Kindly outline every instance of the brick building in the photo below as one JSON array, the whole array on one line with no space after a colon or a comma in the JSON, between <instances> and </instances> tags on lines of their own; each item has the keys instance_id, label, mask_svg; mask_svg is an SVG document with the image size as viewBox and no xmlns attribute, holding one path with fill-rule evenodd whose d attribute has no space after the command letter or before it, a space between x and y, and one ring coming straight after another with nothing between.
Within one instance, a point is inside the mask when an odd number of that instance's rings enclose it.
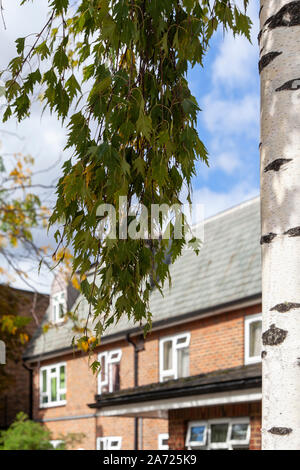
<instances>
[{"instance_id":1,"label":"brick building","mask_svg":"<svg viewBox=\"0 0 300 470\"><path fill-rule=\"evenodd\" d=\"M95 354L102 365L100 374L95 378L88 367L88 358L81 352L74 352L70 346L73 335L71 321L63 319L63 314L68 305L74 309L78 306L78 315L85 317L88 305L73 293L54 284L52 290L50 303L44 321L56 321L56 327L43 334L41 330L36 333L25 354L26 363L34 369L34 418L44 423L52 431L54 438L65 432L84 432L86 436L80 446L85 449L244 449L260 449L261 397L261 306L260 227L259 199L257 198L206 220L204 245L198 257L189 250L171 267L172 287L165 287L164 298L154 289L151 299L151 310L153 314L153 329L144 342L139 329L123 318L106 332Z\"/></svg>"},{"instance_id":2,"label":"brick building","mask_svg":"<svg viewBox=\"0 0 300 470\"><path fill-rule=\"evenodd\" d=\"M13 421L17 413L21 411L25 412L28 416L32 416L31 379L31 371L24 367L22 359L22 349L17 347L17 351L10 351L8 347L6 352L7 358L6 364L0 364L0 380L10 385L4 388L0 386L0 429L6 429ZM0 285L0 316L5 315L16 315L20 317L27 317L32 319L25 330L30 339L44 315L49 302L49 297L48 295L17 289L4 285ZM11 342L10 347L14 346Z\"/></svg>"}]
</instances>

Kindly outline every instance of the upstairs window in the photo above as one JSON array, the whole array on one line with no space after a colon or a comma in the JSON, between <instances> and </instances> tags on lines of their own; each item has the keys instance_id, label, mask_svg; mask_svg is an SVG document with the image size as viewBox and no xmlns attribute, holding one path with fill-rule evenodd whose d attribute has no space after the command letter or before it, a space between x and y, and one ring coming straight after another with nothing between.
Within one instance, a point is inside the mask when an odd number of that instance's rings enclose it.
<instances>
[{"instance_id":1,"label":"upstairs window","mask_svg":"<svg viewBox=\"0 0 300 470\"><path fill-rule=\"evenodd\" d=\"M97 439L97 450L121 450L122 437L100 437L98 438Z\"/></svg>"},{"instance_id":2,"label":"upstairs window","mask_svg":"<svg viewBox=\"0 0 300 470\"><path fill-rule=\"evenodd\" d=\"M185 377L189 376L189 354L190 334L186 333L171 337L167 337L160 340L160 381L162 382L173 379L177 379L181 377Z\"/></svg>"},{"instance_id":3,"label":"upstairs window","mask_svg":"<svg viewBox=\"0 0 300 470\"><path fill-rule=\"evenodd\" d=\"M250 440L250 427L249 418L228 419L205 421L200 422L194 421L189 423L186 439L186 446L188 449L211 450L217 450L221 449L226 450L237 450L248 449Z\"/></svg>"},{"instance_id":4,"label":"upstairs window","mask_svg":"<svg viewBox=\"0 0 300 470\"><path fill-rule=\"evenodd\" d=\"M98 377L98 394L109 393L117 391L120 389L120 363L122 354L122 350L114 350L110 351L107 351L99 354L98 359L101 366L100 371Z\"/></svg>"},{"instance_id":5,"label":"upstairs window","mask_svg":"<svg viewBox=\"0 0 300 470\"><path fill-rule=\"evenodd\" d=\"M53 365L40 368L40 407L45 407L58 406L66 404L66 363L61 363Z\"/></svg>"},{"instance_id":6,"label":"upstairs window","mask_svg":"<svg viewBox=\"0 0 300 470\"><path fill-rule=\"evenodd\" d=\"M65 292L62 291L57 293L53 295L52 300L52 315L53 323L59 323L63 321L64 320L64 316L66 312L66 305Z\"/></svg>"},{"instance_id":7,"label":"upstairs window","mask_svg":"<svg viewBox=\"0 0 300 470\"><path fill-rule=\"evenodd\" d=\"M249 364L259 362L261 361L262 339L262 319L261 314L258 314L245 317L245 364Z\"/></svg>"}]
</instances>

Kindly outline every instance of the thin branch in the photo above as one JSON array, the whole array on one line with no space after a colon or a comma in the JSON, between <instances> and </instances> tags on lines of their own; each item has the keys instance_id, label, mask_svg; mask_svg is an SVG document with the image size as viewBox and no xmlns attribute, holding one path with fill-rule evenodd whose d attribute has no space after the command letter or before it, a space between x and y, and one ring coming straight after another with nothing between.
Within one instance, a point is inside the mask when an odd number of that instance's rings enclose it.
<instances>
[{"instance_id":1,"label":"thin branch","mask_svg":"<svg viewBox=\"0 0 300 470\"><path fill-rule=\"evenodd\" d=\"M1 16L3 24L5 30L7 29L6 26L6 25L3 12L4 10L2 0L0 0L0 6Z\"/></svg>"}]
</instances>

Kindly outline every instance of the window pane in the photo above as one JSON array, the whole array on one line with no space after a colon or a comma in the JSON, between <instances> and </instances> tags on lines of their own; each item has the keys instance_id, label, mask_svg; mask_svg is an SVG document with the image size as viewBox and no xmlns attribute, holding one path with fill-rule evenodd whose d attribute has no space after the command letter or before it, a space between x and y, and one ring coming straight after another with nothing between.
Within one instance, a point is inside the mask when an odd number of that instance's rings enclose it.
<instances>
[{"instance_id":1,"label":"window pane","mask_svg":"<svg viewBox=\"0 0 300 470\"><path fill-rule=\"evenodd\" d=\"M66 400L66 394L60 394L60 400Z\"/></svg>"},{"instance_id":2,"label":"window pane","mask_svg":"<svg viewBox=\"0 0 300 470\"><path fill-rule=\"evenodd\" d=\"M231 440L245 440L247 437L248 424L246 423L237 423L232 425L231 438Z\"/></svg>"},{"instance_id":3,"label":"window pane","mask_svg":"<svg viewBox=\"0 0 300 470\"><path fill-rule=\"evenodd\" d=\"M195 426L191 428L191 434L190 441L193 442L199 442L204 443L204 435L206 427L205 425L200 425L202 426Z\"/></svg>"},{"instance_id":4,"label":"window pane","mask_svg":"<svg viewBox=\"0 0 300 470\"><path fill-rule=\"evenodd\" d=\"M170 380L173 380L174 378L174 374L169 374L171 375L166 376L165 375L162 379L163 382Z\"/></svg>"},{"instance_id":5,"label":"window pane","mask_svg":"<svg viewBox=\"0 0 300 470\"><path fill-rule=\"evenodd\" d=\"M179 349L177 350L178 364L178 377L188 377L189 375L189 348L182 348L184 349Z\"/></svg>"},{"instance_id":6,"label":"window pane","mask_svg":"<svg viewBox=\"0 0 300 470\"><path fill-rule=\"evenodd\" d=\"M172 351L172 341L165 341L163 344L163 370L170 370L173 368Z\"/></svg>"},{"instance_id":7,"label":"window pane","mask_svg":"<svg viewBox=\"0 0 300 470\"><path fill-rule=\"evenodd\" d=\"M47 390L47 371L45 370L43 370L42 375L42 392L46 392Z\"/></svg>"},{"instance_id":8,"label":"window pane","mask_svg":"<svg viewBox=\"0 0 300 470\"><path fill-rule=\"evenodd\" d=\"M119 441L117 440L113 441L111 441L111 444L110 444L112 448L117 447L119 445Z\"/></svg>"},{"instance_id":9,"label":"window pane","mask_svg":"<svg viewBox=\"0 0 300 470\"><path fill-rule=\"evenodd\" d=\"M177 339L176 344L179 345L183 343L186 343L187 339L187 337L185 336L183 337L181 337Z\"/></svg>"},{"instance_id":10,"label":"window pane","mask_svg":"<svg viewBox=\"0 0 300 470\"><path fill-rule=\"evenodd\" d=\"M104 440L100 439L102 440L99 439L98 446L99 446L99 450L105 450L105 445Z\"/></svg>"},{"instance_id":11,"label":"window pane","mask_svg":"<svg viewBox=\"0 0 300 470\"><path fill-rule=\"evenodd\" d=\"M110 364L110 379L112 386L112 392L120 390L120 363L112 363L114 364Z\"/></svg>"},{"instance_id":12,"label":"window pane","mask_svg":"<svg viewBox=\"0 0 300 470\"><path fill-rule=\"evenodd\" d=\"M116 361L119 359L119 352L116 353L112 354L111 354L110 358L111 362Z\"/></svg>"},{"instance_id":13,"label":"window pane","mask_svg":"<svg viewBox=\"0 0 300 470\"><path fill-rule=\"evenodd\" d=\"M249 356L252 357L260 356L261 352L261 344L262 328L262 324L261 320L259 320L250 323L250 337L249 346L250 350L249 352Z\"/></svg>"},{"instance_id":14,"label":"window pane","mask_svg":"<svg viewBox=\"0 0 300 470\"><path fill-rule=\"evenodd\" d=\"M219 443L226 442L227 438L228 427L228 423L220 423L218 424L212 424L211 427L211 439L210 439L212 443Z\"/></svg>"},{"instance_id":15,"label":"window pane","mask_svg":"<svg viewBox=\"0 0 300 470\"><path fill-rule=\"evenodd\" d=\"M52 377L51 380L51 401L57 401L57 379L56 377Z\"/></svg>"},{"instance_id":16,"label":"window pane","mask_svg":"<svg viewBox=\"0 0 300 470\"><path fill-rule=\"evenodd\" d=\"M65 380L65 366L60 366L60 388L63 389L66 387Z\"/></svg>"},{"instance_id":17,"label":"window pane","mask_svg":"<svg viewBox=\"0 0 300 470\"><path fill-rule=\"evenodd\" d=\"M42 399L42 403L48 403L48 396L43 396Z\"/></svg>"},{"instance_id":18,"label":"window pane","mask_svg":"<svg viewBox=\"0 0 300 470\"><path fill-rule=\"evenodd\" d=\"M100 359L101 368L100 369L100 377L101 389L101 393L109 392L108 385L106 370L106 357L104 354Z\"/></svg>"}]
</instances>

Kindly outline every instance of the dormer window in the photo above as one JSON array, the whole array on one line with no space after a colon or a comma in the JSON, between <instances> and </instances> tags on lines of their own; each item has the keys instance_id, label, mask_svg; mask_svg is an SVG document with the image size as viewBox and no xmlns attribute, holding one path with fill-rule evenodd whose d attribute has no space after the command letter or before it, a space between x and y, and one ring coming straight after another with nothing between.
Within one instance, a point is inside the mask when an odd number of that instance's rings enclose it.
<instances>
[{"instance_id":1,"label":"dormer window","mask_svg":"<svg viewBox=\"0 0 300 470\"><path fill-rule=\"evenodd\" d=\"M65 313L66 313L66 304L65 293L66 292L62 291L53 295L52 300L52 315L53 323L59 323L63 321Z\"/></svg>"}]
</instances>

